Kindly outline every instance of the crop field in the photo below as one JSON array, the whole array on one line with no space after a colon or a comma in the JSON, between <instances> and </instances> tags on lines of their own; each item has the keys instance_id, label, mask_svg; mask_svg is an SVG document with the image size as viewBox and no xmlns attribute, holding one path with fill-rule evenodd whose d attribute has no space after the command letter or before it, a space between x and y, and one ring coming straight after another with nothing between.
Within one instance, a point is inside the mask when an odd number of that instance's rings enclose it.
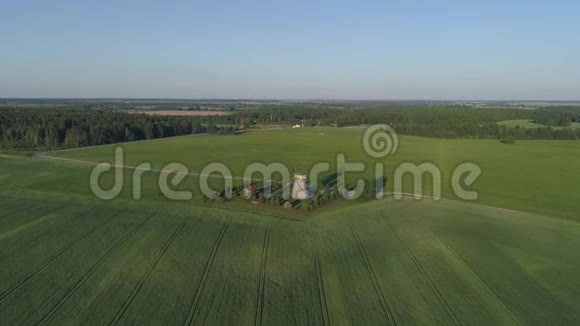
<instances>
[{"instance_id":1,"label":"crop field","mask_svg":"<svg viewBox=\"0 0 580 326\"><path fill-rule=\"evenodd\" d=\"M172 116L219 116L228 114L227 112L223 111L212 110L208 111L197 111L175 110L159 110L157 111L152 110L148 111L138 111L133 113L140 113L149 115Z\"/></svg>"},{"instance_id":2,"label":"crop field","mask_svg":"<svg viewBox=\"0 0 580 326\"><path fill-rule=\"evenodd\" d=\"M88 187L89 166L53 160L0 156L0 324L163 324L186 325L292 325L371 324L396 325L425 324L463 325L578 324L580 316L580 264L577 253L580 246L580 225L577 221L450 200L386 200L323 208L309 216L297 219L233 203L200 205L195 200L180 203L163 200L156 194L145 194L141 201L130 200L130 191L126 188L118 199L106 201L95 199ZM192 154L183 154L182 158L196 158L194 149L206 146L232 146L232 156L249 159L236 142L269 138L257 133L253 136L227 137L188 137L165 140L180 149L191 146ZM455 165L453 153L465 153L469 141L434 141L429 146L424 138L404 138L400 154L412 157L432 146L446 146L451 157L438 159ZM130 164L142 161L148 153L158 165L172 158L164 157L165 141L124 144ZM59 155L102 161L107 160L112 146L86 150L63 152ZM510 158L518 145L505 150L496 142L475 141L483 150ZM552 153L542 141L523 144L531 155ZM550 211L572 215L577 209L548 207ZM291 156L292 152L282 144L277 155ZM156 179L151 174L144 192L152 189ZM320 156L339 147L320 148ZM550 142L551 146L568 147L568 143ZM552 157L564 170L568 165ZM208 158L198 158L191 163L198 164ZM479 151L473 149L467 155L476 155ZM298 140L308 137L296 133ZM353 132L353 145L358 142ZM348 150L347 140L341 145Z\"/></svg>"},{"instance_id":3,"label":"crop field","mask_svg":"<svg viewBox=\"0 0 580 326\"><path fill-rule=\"evenodd\" d=\"M519 141L513 145L506 145L494 140L448 140L401 136L397 153L380 160L371 159L364 151L362 145L362 129L308 128L248 132L238 136L189 136L151 141L128 143L120 145L124 150L124 165L135 167L142 163L150 163L153 169L161 169L168 163L181 163L187 166L190 172L200 172L208 163L219 162L228 166L234 176L242 176L245 168L252 163L258 162L266 164L279 161L292 170L308 171L315 163L328 162L332 166L336 165L336 155L344 152L347 162L364 162L367 167L366 172L347 174L353 179L363 176L370 178L374 172L374 163L379 162L384 163L387 177L387 189L393 191L393 172L400 163L407 162L418 163L433 162L441 170L443 198L455 198L450 185L451 174L455 167L464 162L476 162L483 172L474 187L479 193L479 203L505 208L579 220L580 170L577 163L580 159L580 146L574 141ZM58 157L94 162L113 162L116 145L51 153ZM190 176L183 184L185 188L194 189L200 183L196 176ZM425 178L424 193L430 195L432 187L430 178ZM149 183L152 189L158 184L156 179ZM410 180L405 179L406 190L410 188Z\"/></svg>"},{"instance_id":4,"label":"crop field","mask_svg":"<svg viewBox=\"0 0 580 326\"><path fill-rule=\"evenodd\" d=\"M0 326L466 326L580 326L580 28L580 0L572 1L278 1L177 1L168 5L160 1L0 1L0 91Z\"/></svg>"},{"instance_id":5,"label":"crop field","mask_svg":"<svg viewBox=\"0 0 580 326\"><path fill-rule=\"evenodd\" d=\"M521 120L507 120L499 122L497 124L509 127L519 127L524 129L537 128L544 128L549 126L547 126L536 123L531 120L523 120L519 119ZM570 126L565 127L559 126L550 126L550 128L557 129L576 128L580 128L580 123L572 122Z\"/></svg>"},{"instance_id":6,"label":"crop field","mask_svg":"<svg viewBox=\"0 0 580 326\"><path fill-rule=\"evenodd\" d=\"M466 159L481 163L485 172L478 186L480 202L387 200L361 204L329 206L307 217L293 217L284 212L271 212L236 203L170 202L156 190L158 172L144 174L143 200L133 201L129 185L115 201L95 200L87 184L91 165L49 159L0 157L0 323L5 324L77 324L89 320L95 324L157 323L164 324L446 324L575 324L580 313L580 283L575 277L580 268L576 253L580 245L580 228L575 201L565 198L578 196L574 157L580 155L573 142L519 142L513 147L490 141L466 140L437 140L402 136L398 153L384 162L388 168L403 160L419 163L430 159L446 170ZM236 137L196 136L123 144L127 166L148 162L158 169L171 162L182 162L194 173L213 160L227 164L239 176L244 166L258 158L264 163L281 161L304 170L324 157L332 159L336 153L347 153L347 160L375 163L360 150L360 130L311 129L250 132ZM112 161L114 145L53 153L57 157L94 162ZM553 176L568 175L555 182L532 172L553 167ZM192 174L183 187L194 189L199 177ZM214 146L229 154L228 160L211 150ZM131 169L124 169L126 184L131 183ZM498 187L492 181L513 180ZM546 180L547 188L531 187ZM103 184L112 183L112 175L108 175ZM317 137L318 146L307 142ZM519 161L520 169L509 168ZM530 214L507 209L528 210ZM528 202L532 195L538 203Z\"/></svg>"}]
</instances>

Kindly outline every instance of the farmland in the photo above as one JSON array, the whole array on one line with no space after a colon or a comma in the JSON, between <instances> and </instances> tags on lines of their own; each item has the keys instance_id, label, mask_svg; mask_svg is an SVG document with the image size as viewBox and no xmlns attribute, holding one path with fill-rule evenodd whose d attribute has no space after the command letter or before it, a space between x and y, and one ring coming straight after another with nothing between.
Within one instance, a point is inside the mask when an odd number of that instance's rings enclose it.
<instances>
[{"instance_id":1,"label":"farmland","mask_svg":"<svg viewBox=\"0 0 580 326\"><path fill-rule=\"evenodd\" d=\"M549 126L547 126L536 123L531 120L520 119L518 120L507 120L499 122L498 121L498 125L500 125L510 127L517 127L525 129L540 128L545 128ZM558 129L563 129L570 128L575 129L580 128L580 123L572 122L570 126L565 127L557 126L551 126L551 128Z\"/></svg>"},{"instance_id":2,"label":"farmland","mask_svg":"<svg viewBox=\"0 0 580 326\"><path fill-rule=\"evenodd\" d=\"M281 162L293 169L307 171L317 162L327 162L335 166L337 153L345 153L347 162L363 162L367 164L366 176L370 177L375 162L384 162L387 176L391 176L396 166L403 162L434 162L442 172L444 198L455 198L450 188L450 174L456 166L465 161L477 162L484 172L475 187L480 193L479 202L487 205L573 219L578 219L580 191L580 172L576 162L580 161L580 147L574 141L519 141L514 145L506 145L496 140L456 140L434 139L405 136L400 138L398 152L379 161L370 158L362 149L362 129L309 128L249 132L235 137L211 136L189 136L160 140L122 144L125 154L125 165L132 166L147 162L157 169L174 162L185 164L191 172L200 172L207 163L218 162L226 164L235 176L242 176L245 167L254 162L268 163ZM103 146L95 148L58 152L51 154L60 157L95 162L113 162L114 146ZM197 177L191 176L184 183L184 188L194 189L198 183ZM425 194L431 192L429 180L425 180ZM147 183L152 187L149 193L153 192L158 180ZM353 179L366 173L351 173ZM387 182L387 189L392 190L392 182Z\"/></svg>"},{"instance_id":3,"label":"farmland","mask_svg":"<svg viewBox=\"0 0 580 326\"><path fill-rule=\"evenodd\" d=\"M141 113L149 115L172 116L219 116L227 114L226 112L222 111L213 110L207 111L197 111L177 110L158 110L154 111L136 111L132 113Z\"/></svg>"},{"instance_id":4,"label":"farmland","mask_svg":"<svg viewBox=\"0 0 580 326\"><path fill-rule=\"evenodd\" d=\"M108 202L94 200L85 182L88 166L26 158L0 157L0 176L3 188L0 192L0 316L2 324L125 324L129 323L200 324L399 324L576 324L580 311L577 250L580 246L580 226L577 222L453 201L384 200L347 207L330 208L300 221L274 217L255 209L252 214L228 206L208 208L153 200L133 201L124 197Z\"/></svg>"},{"instance_id":5,"label":"farmland","mask_svg":"<svg viewBox=\"0 0 580 326\"><path fill-rule=\"evenodd\" d=\"M154 325L183 326L375 326L521 326L580 325L580 65L578 40L580 1L254 1L222 2L202 1L61 1L3 1L0 9L3 50L0 54L0 326Z\"/></svg>"}]
</instances>

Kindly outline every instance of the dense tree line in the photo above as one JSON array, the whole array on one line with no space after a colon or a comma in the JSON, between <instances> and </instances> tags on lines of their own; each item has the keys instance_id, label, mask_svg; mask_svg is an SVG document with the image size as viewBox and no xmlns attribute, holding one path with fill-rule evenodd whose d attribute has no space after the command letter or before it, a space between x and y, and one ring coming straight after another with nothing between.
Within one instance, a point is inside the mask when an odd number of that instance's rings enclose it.
<instances>
[{"instance_id":1,"label":"dense tree line","mask_svg":"<svg viewBox=\"0 0 580 326\"><path fill-rule=\"evenodd\" d=\"M580 129L564 129L550 128L551 124L538 128L521 128L498 125L497 122L508 120L521 119L533 120L540 116L560 115L559 109L542 109L537 111L516 109L442 108L429 108L423 107L398 109L380 108L348 109L288 107L278 106L274 108L265 108L254 110L239 110L234 114L209 118L215 123L236 125L245 124L249 126L259 124L285 125L302 124L309 126L326 126L341 127L367 125L383 123L391 125L398 133L402 134L442 138L465 138L504 139L509 136L519 139L580 139ZM570 117L571 121L580 121L580 109L570 109L566 114Z\"/></svg>"},{"instance_id":2,"label":"dense tree line","mask_svg":"<svg viewBox=\"0 0 580 326\"><path fill-rule=\"evenodd\" d=\"M580 129L568 128L553 128L549 126L566 126L574 122L580 122L580 110L575 108L549 108L536 110L498 109L406 107L397 109L391 108L336 108L320 106L315 107L296 105L278 105L273 107L265 106L255 109L234 110L231 114L219 116L152 116L112 110L94 109L50 108L8 108L0 109L0 143L2 147L23 148L40 148L44 149L87 146L174 136L196 133L225 134L235 134L238 127L249 128L255 125L292 125L345 127L378 124L389 124L400 134L445 138L480 138L503 139L510 137L517 139L580 139ZM523 128L498 125L497 122L515 119L529 119L546 126L537 128Z\"/></svg>"},{"instance_id":3,"label":"dense tree line","mask_svg":"<svg viewBox=\"0 0 580 326\"><path fill-rule=\"evenodd\" d=\"M564 107L560 108L549 108L539 109L534 112L534 122L538 124L549 126L563 126L561 127L570 126L573 122L580 123L580 110L576 108L570 107Z\"/></svg>"},{"instance_id":4,"label":"dense tree line","mask_svg":"<svg viewBox=\"0 0 580 326\"><path fill-rule=\"evenodd\" d=\"M549 108L537 110L474 108L428 108L424 107L397 109L374 108L368 109L324 109L282 108L278 107L273 109L251 110L238 112L234 115L217 117L224 123L238 124L242 122L252 124L291 124L302 123L306 126L330 126L339 127L368 125L381 123L391 125L398 133L402 134L441 138L463 138L504 139L509 136L519 139L559 139L574 140L580 138L580 129L564 128L551 128L552 124L546 123L545 127L533 128L523 128L503 126L496 123L507 120L524 119L532 120L539 116L547 116L564 114L573 122L580 121L580 109L574 108L567 108L566 110Z\"/></svg>"},{"instance_id":5,"label":"dense tree line","mask_svg":"<svg viewBox=\"0 0 580 326\"><path fill-rule=\"evenodd\" d=\"M103 110L50 109L29 109L20 108L16 109L0 109L0 143L3 147L46 148L78 147L158 138L205 132L207 130L192 118L157 116L150 116L142 114L133 114Z\"/></svg>"},{"instance_id":6,"label":"dense tree line","mask_svg":"<svg viewBox=\"0 0 580 326\"><path fill-rule=\"evenodd\" d=\"M237 110L236 114L212 117L216 123L231 124L239 124L243 122L250 124L292 124L304 122L306 126L334 126L339 127L383 123L398 125L439 126L443 127L460 124L478 124L493 123L505 120L531 118L531 114L525 110L491 109L472 109L450 108L443 109L433 108L378 109L340 109L322 108L316 109L297 107L278 107L272 108L265 108L253 110Z\"/></svg>"}]
</instances>

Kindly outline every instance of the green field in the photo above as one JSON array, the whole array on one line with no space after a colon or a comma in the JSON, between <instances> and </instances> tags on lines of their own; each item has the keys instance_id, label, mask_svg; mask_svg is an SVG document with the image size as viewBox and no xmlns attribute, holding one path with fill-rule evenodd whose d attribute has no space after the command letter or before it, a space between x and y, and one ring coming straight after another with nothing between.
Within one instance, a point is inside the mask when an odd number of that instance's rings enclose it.
<instances>
[{"instance_id":1,"label":"green field","mask_svg":"<svg viewBox=\"0 0 580 326\"><path fill-rule=\"evenodd\" d=\"M570 126L566 127L552 126L548 126L536 123L531 120L523 120L519 119L521 120L509 120L498 122L499 125L502 125L508 127L519 127L524 129L539 128L544 128L549 127L555 129L578 128L580 128L580 123L572 122Z\"/></svg>"},{"instance_id":2,"label":"green field","mask_svg":"<svg viewBox=\"0 0 580 326\"><path fill-rule=\"evenodd\" d=\"M0 324L66 324L287 325L435 324L450 325L576 325L580 316L580 261L577 253L580 248L580 227L578 212L580 148L573 142L543 141L520 141L511 147L495 141L465 140L438 140L402 136L398 153L384 162L390 170L399 162L436 162L444 172L464 161L480 162L484 172L475 187L480 193L480 200L474 204L450 200L386 200L361 203L340 202L304 216L237 203L203 203L196 195L192 201L180 202L166 201L156 189L157 176L154 172L146 174L142 200L130 200L131 188L125 185L121 197L111 201L96 200L87 185L91 166L54 160L0 156ZM372 162L360 148L360 130L314 129L253 132L238 136L192 136L154 141L124 144L127 165L149 162L157 169L170 162L184 162L194 173L213 160L227 163L238 176L247 162L287 162L297 169L306 169L318 160L332 161L337 152L347 153L347 160ZM58 153L52 155L93 162L112 161L113 145ZM182 187L193 187L198 178L192 175ZM452 199L448 183L444 187L445 197ZM129 168L124 178L131 183Z\"/></svg>"},{"instance_id":3,"label":"green field","mask_svg":"<svg viewBox=\"0 0 580 326\"><path fill-rule=\"evenodd\" d=\"M444 197L455 198L450 187L451 173L457 165L465 161L476 162L481 168L483 173L474 187L480 194L479 202L488 205L580 220L578 200L580 196L580 170L577 163L580 159L580 147L577 142L563 141L519 141L514 145L506 145L494 140L445 140L403 136L400 140L397 153L382 160L386 168L386 174L392 180L393 169L403 162L417 163L432 162L438 166L442 174ZM362 149L362 129L308 128L253 132L234 137L216 136L189 136L151 141L129 143L121 145L125 150L125 165L132 166L147 162L159 170L168 163L178 162L187 165L190 172L200 172L207 163L218 162L226 164L232 171L233 175L242 176L245 167L254 162L270 163L279 162L298 170L309 171L311 166L318 162L328 162L334 165L337 153L345 153L348 162L367 162L367 174L351 173L353 179L361 176L372 177L374 162ZM58 152L57 156L93 162L113 162L115 146L102 146L97 148ZM197 178L193 176L184 182L186 188L194 188L198 183ZM428 178L425 182L425 193L430 194L430 183ZM157 187L157 179L150 182L151 188ZM393 182L387 182L387 188L392 190Z\"/></svg>"}]
</instances>

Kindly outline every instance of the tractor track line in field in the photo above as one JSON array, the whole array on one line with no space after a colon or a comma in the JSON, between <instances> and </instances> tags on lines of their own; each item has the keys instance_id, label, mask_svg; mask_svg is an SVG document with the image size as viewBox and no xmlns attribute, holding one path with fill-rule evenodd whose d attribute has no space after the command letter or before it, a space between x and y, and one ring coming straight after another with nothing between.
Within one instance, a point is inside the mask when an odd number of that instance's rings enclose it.
<instances>
[{"instance_id":1,"label":"tractor track line in field","mask_svg":"<svg viewBox=\"0 0 580 326\"><path fill-rule=\"evenodd\" d=\"M314 259L315 269L317 276L317 283L319 295L319 299L323 321L324 326L330 326L330 316L328 311L327 302L327 298L323 281L322 266L320 255L320 251L319 248L318 243L315 239L313 246L313 253Z\"/></svg>"},{"instance_id":2,"label":"tractor track line in field","mask_svg":"<svg viewBox=\"0 0 580 326\"><path fill-rule=\"evenodd\" d=\"M414 263L416 267L430 286L435 295L453 321L455 325L462 326L461 320L457 316L440 291L428 273L423 267L413 252L394 225L392 223L389 217L385 215L384 218L402 245L406 250L408 254Z\"/></svg>"},{"instance_id":3,"label":"tractor track line in field","mask_svg":"<svg viewBox=\"0 0 580 326\"><path fill-rule=\"evenodd\" d=\"M192 323L198 308L199 302L205 288L207 279L209 275L209 272L213 265L217 252L228 229L232 221L228 221L221 230L219 235L215 242L209 257L206 263L202 277L199 282L195 292L194 297L191 303L184 325L191 325Z\"/></svg>"},{"instance_id":4,"label":"tractor track line in field","mask_svg":"<svg viewBox=\"0 0 580 326\"><path fill-rule=\"evenodd\" d=\"M123 238L116 244L112 247L102 256L99 259L83 276L73 287L69 289L61 299L57 303L38 323L38 325L45 324L72 296L76 291L79 288L84 284L103 262L108 258L118 249L137 233L138 231L142 229L147 222L155 215L156 215L159 210L157 210L152 213L146 218Z\"/></svg>"},{"instance_id":5,"label":"tractor track line in field","mask_svg":"<svg viewBox=\"0 0 580 326\"><path fill-rule=\"evenodd\" d=\"M257 305L255 319L255 326L262 326L264 304L265 300L265 289L267 266L268 254L270 239L271 232L271 228L268 228L265 232L263 246L260 275L258 291L257 300Z\"/></svg>"},{"instance_id":6,"label":"tractor track line in field","mask_svg":"<svg viewBox=\"0 0 580 326\"><path fill-rule=\"evenodd\" d=\"M548 299L557 305L565 312L576 321L578 321L577 317L576 316L568 306L564 304L559 300L547 289L539 282L534 278L528 275L529 274L524 274L525 279L531 284L535 285L536 287L544 293ZM445 244L449 247L450 245L440 237L438 236L439 239ZM433 227L432 230L433 232Z\"/></svg>"},{"instance_id":7,"label":"tractor track line in field","mask_svg":"<svg viewBox=\"0 0 580 326\"><path fill-rule=\"evenodd\" d=\"M44 269L67 251L73 247L80 242L87 238L101 228L114 219L122 214L128 210L124 210L114 215L103 223L98 225L94 227L88 232L79 238L73 241L67 245L56 254L42 264L26 277L22 279L0 294L0 303L8 296L18 288Z\"/></svg>"},{"instance_id":8,"label":"tractor track line in field","mask_svg":"<svg viewBox=\"0 0 580 326\"><path fill-rule=\"evenodd\" d=\"M578 320L575 314L568 307L568 306L563 303L554 296L554 294L547 289L535 278L531 276L526 273L523 273L523 277L528 283L533 285L539 290L545 294L545 297L561 308L562 310L576 321L578 321Z\"/></svg>"},{"instance_id":9,"label":"tractor track line in field","mask_svg":"<svg viewBox=\"0 0 580 326\"><path fill-rule=\"evenodd\" d=\"M441 235L440 231L435 227L431 227L431 230L434 234L448 249L467 269L476 279L480 281L483 286L488 289L495 298L500 304L500 305L504 307L510 316L516 324L521 325L520 321L517 318L511 309L502 301L494 290L484 280L480 278L477 274L461 256L457 253L452 245L445 239Z\"/></svg>"},{"instance_id":10,"label":"tractor track line in field","mask_svg":"<svg viewBox=\"0 0 580 326\"><path fill-rule=\"evenodd\" d=\"M138 283L134 288L129 297L128 297L123 305L109 324L110 325L117 325L121 320L143 287L143 286L150 276L173 243L177 237L185 227L190 220L191 222L191 216L187 216L184 220L180 226L171 234L170 238L166 241L157 257L155 259L150 265L147 270L142 276Z\"/></svg>"},{"instance_id":11,"label":"tractor track line in field","mask_svg":"<svg viewBox=\"0 0 580 326\"><path fill-rule=\"evenodd\" d=\"M0 261L1 261L26 248L32 245L42 239L64 228L69 224L87 214L94 208L92 207L87 210L77 215L53 229L37 237L27 241L21 246L11 251L6 253L0 257Z\"/></svg>"},{"instance_id":12,"label":"tractor track line in field","mask_svg":"<svg viewBox=\"0 0 580 326\"><path fill-rule=\"evenodd\" d=\"M540 290L545 293L548 298L557 305L561 307L569 316L577 322L578 320L576 316L568 306L563 303L550 291L543 286L537 279L532 276L528 275L526 275L526 279L528 279L531 283L536 285Z\"/></svg>"},{"instance_id":13,"label":"tractor track line in field","mask_svg":"<svg viewBox=\"0 0 580 326\"><path fill-rule=\"evenodd\" d=\"M381 305L385 315L390 324L397 325L394 315L388 303L380 286L380 284L372 266L369 258L366 252L366 250L356 231L353 226L351 221L349 221L350 228L361 255L366 266L366 268L370 276Z\"/></svg>"}]
</instances>

